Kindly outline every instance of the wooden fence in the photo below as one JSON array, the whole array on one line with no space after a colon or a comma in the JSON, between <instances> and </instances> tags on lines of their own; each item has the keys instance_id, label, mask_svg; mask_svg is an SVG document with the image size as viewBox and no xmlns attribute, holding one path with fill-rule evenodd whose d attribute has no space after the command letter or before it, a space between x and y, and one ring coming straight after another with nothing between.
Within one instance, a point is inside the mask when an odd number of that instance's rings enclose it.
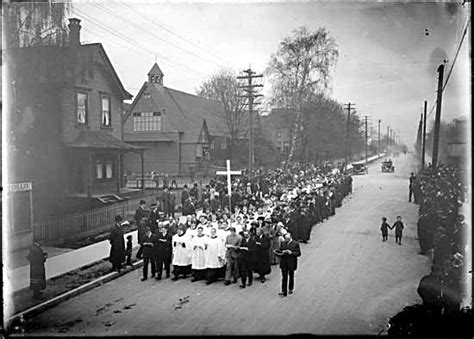
<instances>
[{"instance_id":1,"label":"wooden fence","mask_svg":"<svg viewBox=\"0 0 474 339\"><path fill-rule=\"evenodd\" d=\"M115 216L119 214L125 219L129 220L133 220L133 215L141 199L147 201L147 205L156 201L157 192L144 192L143 197L136 198L84 212L73 213L60 216L56 216L37 222L33 226L35 239L41 240L50 245L56 245L61 244L68 240L73 240L91 235L96 234L109 228L113 225Z\"/></svg>"}]
</instances>

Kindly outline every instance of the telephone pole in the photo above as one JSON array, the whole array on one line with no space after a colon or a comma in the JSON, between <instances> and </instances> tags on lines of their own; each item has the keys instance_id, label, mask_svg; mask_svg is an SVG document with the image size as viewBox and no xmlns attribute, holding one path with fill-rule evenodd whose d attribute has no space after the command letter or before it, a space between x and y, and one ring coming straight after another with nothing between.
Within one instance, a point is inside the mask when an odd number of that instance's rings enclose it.
<instances>
[{"instance_id":1,"label":"telephone pole","mask_svg":"<svg viewBox=\"0 0 474 339\"><path fill-rule=\"evenodd\" d=\"M351 108L356 104L349 102L350 103L346 104L347 112L347 119L346 134L346 138L345 157L345 162L344 169L346 169L348 161L348 160L350 157L350 153L349 149L350 145L349 137L350 127L350 118Z\"/></svg>"},{"instance_id":2,"label":"telephone pole","mask_svg":"<svg viewBox=\"0 0 474 339\"><path fill-rule=\"evenodd\" d=\"M438 156L439 139L440 125L441 110L442 98L443 84L444 68L444 64L441 64L438 69L438 88L437 92L436 111L435 123L434 138L433 150L432 157L432 164L433 168L437 168Z\"/></svg>"},{"instance_id":3,"label":"telephone pole","mask_svg":"<svg viewBox=\"0 0 474 339\"><path fill-rule=\"evenodd\" d=\"M367 163L368 157L368 146L367 148L368 140L368 129L367 120L368 116L365 116L365 163Z\"/></svg>"},{"instance_id":4,"label":"telephone pole","mask_svg":"<svg viewBox=\"0 0 474 339\"><path fill-rule=\"evenodd\" d=\"M252 84L252 80L255 78L262 78L263 76L262 74L256 75L256 73L249 68L249 69L242 71L247 74L243 76L238 76L237 79L242 79L247 80L247 84L239 87L243 89L247 94L240 97L245 97L248 99L249 119L249 145L248 164L248 168L251 172L254 158L254 152L253 119L253 108L254 104L259 104L254 102L254 98L264 96L256 93L255 88L264 86L260 84Z\"/></svg>"},{"instance_id":5,"label":"telephone pole","mask_svg":"<svg viewBox=\"0 0 474 339\"><path fill-rule=\"evenodd\" d=\"M424 107L423 124L422 146L422 170L424 169L425 163L425 151L426 133L426 128L427 110L427 102L425 99L424 103Z\"/></svg>"},{"instance_id":6,"label":"telephone pole","mask_svg":"<svg viewBox=\"0 0 474 339\"><path fill-rule=\"evenodd\" d=\"M389 153L389 140L390 126L387 126L386 142L386 155L390 154Z\"/></svg>"},{"instance_id":7,"label":"telephone pole","mask_svg":"<svg viewBox=\"0 0 474 339\"><path fill-rule=\"evenodd\" d=\"M380 127L381 121L379 118L378 123L378 145L377 152L379 158L380 156Z\"/></svg>"}]
</instances>

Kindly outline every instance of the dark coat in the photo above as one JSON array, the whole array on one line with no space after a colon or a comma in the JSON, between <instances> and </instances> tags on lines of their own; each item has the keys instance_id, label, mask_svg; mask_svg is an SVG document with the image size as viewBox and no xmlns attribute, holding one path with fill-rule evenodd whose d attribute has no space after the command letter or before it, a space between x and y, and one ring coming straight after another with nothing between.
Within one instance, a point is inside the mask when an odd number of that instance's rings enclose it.
<instances>
[{"instance_id":1,"label":"dark coat","mask_svg":"<svg viewBox=\"0 0 474 339\"><path fill-rule=\"evenodd\" d=\"M151 234L150 236L144 235L142 243L143 249L143 256L146 257L153 257L155 253L155 248L154 248L156 241L157 235L156 235L152 233Z\"/></svg>"},{"instance_id":2,"label":"dark coat","mask_svg":"<svg viewBox=\"0 0 474 339\"><path fill-rule=\"evenodd\" d=\"M44 264L46 260L47 254L43 251L39 245L35 244L30 247L29 253L26 257L30 263L30 290L42 290L46 288L45 266Z\"/></svg>"},{"instance_id":3,"label":"dark coat","mask_svg":"<svg viewBox=\"0 0 474 339\"><path fill-rule=\"evenodd\" d=\"M271 240L269 236L264 234L260 234L262 235L256 237L256 242L261 244L257 244L257 248L256 252L257 258L257 270L260 275L265 275L270 274L271 270L270 258L269 249L271 245Z\"/></svg>"},{"instance_id":4,"label":"dark coat","mask_svg":"<svg viewBox=\"0 0 474 339\"><path fill-rule=\"evenodd\" d=\"M388 234L388 228L390 228L390 225L388 223L384 222L384 224L383 222L380 229L382 233L383 234L385 235Z\"/></svg>"},{"instance_id":5,"label":"dark coat","mask_svg":"<svg viewBox=\"0 0 474 339\"><path fill-rule=\"evenodd\" d=\"M138 225L141 219L149 216L149 211L146 210L140 207L136 210L136 212L134 218L135 219L135 223Z\"/></svg>"},{"instance_id":6,"label":"dark coat","mask_svg":"<svg viewBox=\"0 0 474 339\"><path fill-rule=\"evenodd\" d=\"M185 203L183 207L182 212L183 216L188 216L186 215L194 214L196 209L194 203L193 204L190 198L188 198L185 202Z\"/></svg>"},{"instance_id":7,"label":"dark coat","mask_svg":"<svg viewBox=\"0 0 474 339\"><path fill-rule=\"evenodd\" d=\"M398 235L402 235L402 232L404 227L403 222L399 221L396 221L392 227L393 228L395 228L395 234Z\"/></svg>"},{"instance_id":8,"label":"dark coat","mask_svg":"<svg viewBox=\"0 0 474 339\"><path fill-rule=\"evenodd\" d=\"M187 189L183 189L185 190L182 190L181 195L181 203L183 206L185 202L189 196L189 193Z\"/></svg>"},{"instance_id":9,"label":"dark coat","mask_svg":"<svg viewBox=\"0 0 474 339\"><path fill-rule=\"evenodd\" d=\"M172 250L171 244L172 240L172 236L168 231L164 236L161 232L160 234L159 232L155 238L155 251L157 256L165 258L171 258Z\"/></svg>"},{"instance_id":10,"label":"dark coat","mask_svg":"<svg viewBox=\"0 0 474 339\"><path fill-rule=\"evenodd\" d=\"M289 250L293 253L292 254L288 254L286 253L281 256L280 263L280 268L282 269L295 270L297 269L297 259L301 254L299 243L293 240L289 243L287 241L283 241L280 246L281 251L285 250Z\"/></svg>"},{"instance_id":11,"label":"dark coat","mask_svg":"<svg viewBox=\"0 0 474 339\"><path fill-rule=\"evenodd\" d=\"M251 235L248 240L244 237L242 237L242 239L240 247L245 247L249 249L247 250L239 250L240 252L240 258L243 262L244 261L250 265L251 267L255 267L255 266L257 262L257 246L255 240Z\"/></svg>"},{"instance_id":12,"label":"dark coat","mask_svg":"<svg viewBox=\"0 0 474 339\"><path fill-rule=\"evenodd\" d=\"M111 246L110 252L109 261L117 265L119 265L125 261L126 252L125 245L124 234L122 228L118 225L114 225L110 232L109 239Z\"/></svg>"}]
</instances>

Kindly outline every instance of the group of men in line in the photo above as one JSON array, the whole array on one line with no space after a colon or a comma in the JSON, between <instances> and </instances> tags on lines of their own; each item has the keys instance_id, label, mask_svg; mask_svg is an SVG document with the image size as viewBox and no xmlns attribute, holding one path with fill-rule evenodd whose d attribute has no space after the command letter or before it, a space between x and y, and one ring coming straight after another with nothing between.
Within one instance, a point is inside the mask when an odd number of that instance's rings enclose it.
<instances>
[{"instance_id":1,"label":"group of men in line","mask_svg":"<svg viewBox=\"0 0 474 339\"><path fill-rule=\"evenodd\" d=\"M200 193L196 183L189 193L186 188L182 191L183 215L180 219L162 212L159 203L151 204L151 211L147 210L145 201L141 201L134 217L138 225L138 236L140 249L136 256L144 258L143 275L142 280L147 280L149 267L152 276L159 280L163 277L163 267L167 277L173 276L172 281L192 276L191 281L205 280L210 285L220 278L224 278L224 284L229 285L240 280L240 287L244 288L253 284L254 274L258 274L258 280L264 283L267 275L271 273L271 265L279 264L282 271L282 290L280 295L285 296L294 290L294 272L297 267L297 257L301 255L298 241L308 242L312 226L335 214L335 208L341 206L342 199L352 191L352 177L335 172L327 173L312 165L297 166L286 170L260 171L245 174L233 183L230 203L227 195L225 182L214 179ZM191 203L193 208L187 209Z\"/></svg>"}]
</instances>

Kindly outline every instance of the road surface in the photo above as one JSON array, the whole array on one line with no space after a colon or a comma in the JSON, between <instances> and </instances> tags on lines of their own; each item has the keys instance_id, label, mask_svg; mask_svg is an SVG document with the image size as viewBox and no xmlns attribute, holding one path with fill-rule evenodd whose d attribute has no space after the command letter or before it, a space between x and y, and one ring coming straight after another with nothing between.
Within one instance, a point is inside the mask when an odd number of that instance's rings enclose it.
<instances>
[{"instance_id":1,"label":"road surface","mask_svg":"<svg viewBox=\"0 0 474 339\"><path fill-rule=\"evenodd\" d=\"M310 333L315 334L378 334L390 318L406 306L420 301L416 291L419 279L430 271L429 258L417 254L419 248L416 233L417 205L408 202L408 175L414 169L411 165L411 154L394 159L396 173L381 173L379 161L369 167L369 175L354 176L353 194L345 199L342 207L336 210L336 215L313 228L310 243L301 245L302 252L295 278L295 293L284 298L277 295L280 288L280 272L277 266L272 266L272 272L267 283L256 282L250 287L241 290L236 283L227 287L221 282L208 286L203 281L191 283L189 279L173 282L168 279L140 281L141 269L136 271L63 303L39 315L30 321L27 334L34 335L205 335L258 335ZM389 242L381 242L380 218L385 215L391 225L397 215L401 215L405 224L405 231L401 246L395 243L393 231L389 232ZM189 301L176 308L180 299L187 296Z\"/></svg>"}]
</instances>

